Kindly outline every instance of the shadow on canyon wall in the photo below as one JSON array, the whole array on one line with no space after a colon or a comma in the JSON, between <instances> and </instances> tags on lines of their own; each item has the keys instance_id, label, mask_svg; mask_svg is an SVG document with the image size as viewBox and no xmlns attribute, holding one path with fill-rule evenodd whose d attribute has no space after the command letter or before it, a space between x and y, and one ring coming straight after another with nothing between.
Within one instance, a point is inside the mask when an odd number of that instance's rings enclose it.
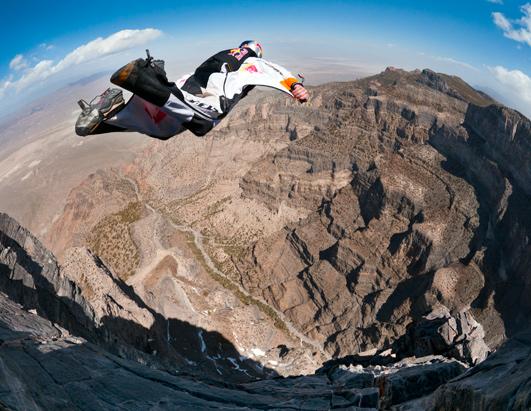
<instances>
[{"instance_id":1,"label":"shadow on canyon wall","mask_svg":"<svg viewBox=\"0 0 531 411\"><path fill-rule=\"evenodd\" d=\"M73 334L103 346L113 353L122 355L130 350L130 347L152 356L170 370L186 363L187 370L195 370L202 375L206 374L215 379L227 379L238 382L277 376L276 372L251 359L242 356L230 341L216 331L209 331L175 318L166 318L152 309L135 293L134 289L118 279L113 279L123 292L140 307L149 311L155 320L149 329L133 321L118 317L105 316L99 325L95 325L78 302L68 297L57 295L54 285L43 274L43 266L33 259L24 248L14 239L0 232L0 242L5 248L15 251L17 265L14 271L4 263L0 263L0 290L4 292L14 301L20 304L27 310L35 309L39 315L61 326Z\"/></svg>"}]
</instances>

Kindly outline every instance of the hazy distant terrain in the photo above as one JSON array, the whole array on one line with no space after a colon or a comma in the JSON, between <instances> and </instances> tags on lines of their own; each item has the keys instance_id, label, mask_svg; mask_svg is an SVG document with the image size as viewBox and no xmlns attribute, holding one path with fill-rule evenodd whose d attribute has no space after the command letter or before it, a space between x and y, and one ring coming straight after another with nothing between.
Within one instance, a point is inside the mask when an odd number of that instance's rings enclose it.
<instances>
[{"instance_id":1,"label":"hazy distant terrain","mask_svg":"<svg viewBox=\"0 0 531 411\"><path fill-rule=\"evenodd\" d=\"M109 86L106 75L76 83L30 105L27 113L18 113L12 120L5 122L0 131L0 209L11 214L30 228L40 237L44 235L56 215L61 212L69 191L90 174L101 168L115 166L132 159L135 153L148 143L148 139L135 133L125 133L79 138L74 131L74 124L80 110L76 102L81 98L89 99Z\"/></svg>"}]
</instances>

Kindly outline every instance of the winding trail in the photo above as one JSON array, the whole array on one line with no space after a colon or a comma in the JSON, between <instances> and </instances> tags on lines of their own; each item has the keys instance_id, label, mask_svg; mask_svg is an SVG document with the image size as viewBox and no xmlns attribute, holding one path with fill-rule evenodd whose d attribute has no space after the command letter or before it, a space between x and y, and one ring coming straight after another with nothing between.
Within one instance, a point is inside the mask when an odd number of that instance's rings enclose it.
<instances>
[{"instance_id":1,"label":"winding trail","mask_svg":"<svg viewBox=\"0 0 531 411\"><path fill-rule=\"evenodd\" d=\"M122 177L133 185L138 201L145 205L147 209L158 217L168 222L174 228L182 233L188 233L193 235L195 246L200 253L201 257L208 268L218 275L221 276L238 288L241 293L250 298L266 305L272 310L285 325L289 332L294 336L300 340L301 346L305 343L321 353L324 359L329 359L330 355L324 351L322 344L311 339L298 330L286 317L284 314L261 299L251 294L239 284L232 281L222 272L217 268L204 248L203 235L197 230L188 226L177 224L157 210L147 202L143 200L137 184L134 180L129 177L124 176Z\"/></svg>"},{"instance_id":2,"label":"winding trail","mask_svg":"<svg viewBox=\"0 0 531 411\"><path fill-rule=\"evenodd\" d=\"M202 258L209 269L231 282L234 285L238 287L239 291L248 297L259 301L266 305L275 312L275 313L286 326L289 332L296 337L303 343L305 343L313 347L327 357L323 349L322 345L312 340L303 334L292 325L286 318L283 313L251 294L239 284L235 283L231 280L222 272L217 268L204 248L203 241L203 236L199 231L187 226L175 224L170 220L170 224L176 229L182 232L187 232L193 235L196 248L200 251Z\"/></svg>"}]
</instances>

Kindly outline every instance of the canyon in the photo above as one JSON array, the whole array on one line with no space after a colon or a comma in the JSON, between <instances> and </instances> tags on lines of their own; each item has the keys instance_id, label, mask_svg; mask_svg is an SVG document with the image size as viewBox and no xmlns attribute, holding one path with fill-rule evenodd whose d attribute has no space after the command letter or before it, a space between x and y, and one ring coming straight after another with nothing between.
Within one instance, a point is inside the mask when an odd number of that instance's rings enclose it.
<instances>
[{"instance_id":1,"label":"canyon","mask_svg":"<svg viewBox=\"0 0 531 411\"><path fill-rule=\"evenodd\" d=\"M531 121L457 78L427 70L406 71L390 67L380 74L355 81L310 87L312 98L305 106L269 92L255 90L205 139L187 133L167 141L141 142L110 166L101 167L74 184L54 218L39 222L36 236L22 226L34 224L0 214L1 371L7 387L0 400L6 409L49 409L55 407L86 409L172 409L177 407L249 409L456 409L528 409L531 399L528 370L531 261Z\"/></svg>"}]
</instances>

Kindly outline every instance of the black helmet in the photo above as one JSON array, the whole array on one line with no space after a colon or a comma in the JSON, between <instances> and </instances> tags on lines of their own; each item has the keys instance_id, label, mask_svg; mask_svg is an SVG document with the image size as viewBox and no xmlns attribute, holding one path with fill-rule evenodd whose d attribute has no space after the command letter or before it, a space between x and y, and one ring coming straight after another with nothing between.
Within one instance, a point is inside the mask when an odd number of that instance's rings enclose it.
<instances>
[{"instance_id":1,"label":"black helmet","mask_svg":"<svg viewBox=\"0 0 531 411\"><path fill-rule=\"evenodd\" d=\"M241 43L239 47L241 48L245 46L249 48L254 51L257 56L257 57L262 58L263 54L263 50L262 45L258 42L254 40L246 40Z\"/></svg>"}]
</instances>

